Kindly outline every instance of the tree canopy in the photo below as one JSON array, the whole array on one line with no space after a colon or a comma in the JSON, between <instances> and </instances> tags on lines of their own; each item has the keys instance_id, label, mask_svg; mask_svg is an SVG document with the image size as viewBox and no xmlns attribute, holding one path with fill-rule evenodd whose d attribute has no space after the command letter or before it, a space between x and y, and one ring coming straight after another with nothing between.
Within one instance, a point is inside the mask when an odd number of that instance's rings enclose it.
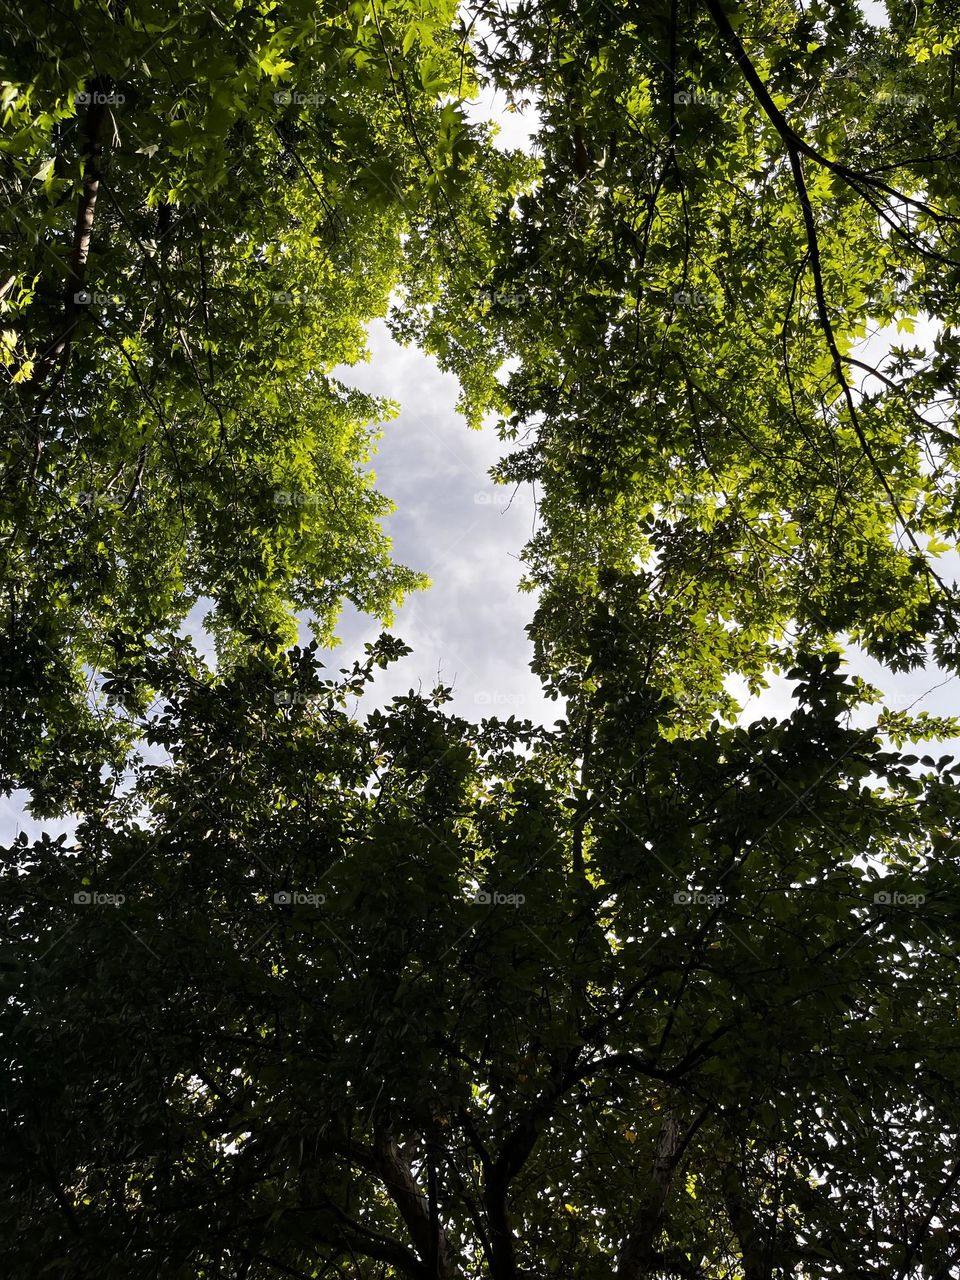
<instances>
[{"instance_id":1,"label":"tree canopy","mask_svg":"<svg viewBox=\"0 0 960 1280\"><path fill-rule=\"evenodd\" d=\"M632 3L384 3L34 6L13 0L0 46L3 359L2 787L26 787L34 816L72 818L68 835L18 836L4 851L2 1154L4 1255L13 1279L302 1280L950 1280L960 1266L960 1068L956 993L960 862L959 763L929 744L960 736L951 717L898 710L844 664L858 649L898 673L932 660L956 674L957 390L960 260L955 5L889 1L885 28L867 24L857 4L765 0ZM371 683L410 649L388 633L334 672L323 664L344 601L383 620L424 575L393 562L369 462L389 405L348 388L336 370L364 357L366 323L389 312L393 331L458 375L467 423L499 422L502 483L534 486L538 527L525 551L537 674L559 707L555 724L453 715L446 686L376 704ZM482 85L539 118L530 153L505 153L466 106ZM733 680L758 691L775 674L790 681L794 711L741 723ZM205 662L182 623L205 600L218 662Z\"/></svg>"},{"instance_id":2,"label":"tree canopy","mask_svg":"<svg viewBox=\"0 0 960 1280\"><path fill-rule=\"evenodd\" d=\"M579 771L569 728L487 720L477 726L443 713L448 691L402 698L358 723L344 709L376 667L404 650L385 637L352 672L325 680L313 652L293 650L280 668L258 661L238 667L214 690L181 660L180 687L147 735L170 752L170 765L143 770L140 789L83 820L74 838L20 843L9 851L16 903L4 1035L17 1065L4 1085L11 1273L79 1276L381 1275L386 1276L943 1276L950 1274L957 1238L955 932L960 808L949 758L916 773L876 732L847 722L858 693L829 660L797 670L799 709L788 719L674 739L657 731L673 714L633 670L610 688L586 768Z\"/></svg>"},{"instance_id":3,"label":"tree canopy","mask_svg":"<svg viewBox=\"0 0 960 1280\"><path fill-rule=\"evenodd\" d=\"M583 599L603 599L626 616L693 724L724 708L723 677L735 670L754 681L772 665L788 669L799 649L847 636L880 660L901 668L921 661L930 643L948 667L956 657L955 595L931 558L953 546L957 525L957 436L950 423L957 387L960 214L955 181L960 136L955 79L956 14L945 5L892 6L889 30L866 28L855 4L611 5L532 4L482 10L493 28L489 66L517 101L535 95L542 118L539 173L523 196L505 200L487 241L437 307L412 306L406 323L467 380L474 412L492 406L503 414L503 481L536 484L543 523L528 549L529 579L539 592L537 636L543 673L562 682L586 662L580 623ZM863 341L880 328L891 338L880 358ZM491 292L476 295L476 270L490 274ZM508 352L518 366L505 380L496 373ZM925 342L906 339L922 321Z\"/></svg>"},{"instance_id":4,"label":"tree canopy","mask_svg":"<svg viewBox=\"0 0 960 1280\"><path fill-rule=\"evenodd\" d=\"M45 790L56 767L55 803L118 750L112 716L85 705L88 670L135 664L149 639L176 629L194 601L212 601L215 634L225 654L246 642L292 643L292 610L310 610L320 637L328 640L343 600L383 618L424 576L393 563L380 518L389 509L367 467L378 426L391 410L339 382L333 370L363 357L365 322L386 311L405 234L435 203L443 226L449 187L471 156L458 102L472 88L452 7L439 4L317 9L314 4L223 6L101 3L87 9L14 6L0 66L4 87L3 360L5 366L2 662L18 707L6 718L0 776Z\"/></svg>"}]
</instances>

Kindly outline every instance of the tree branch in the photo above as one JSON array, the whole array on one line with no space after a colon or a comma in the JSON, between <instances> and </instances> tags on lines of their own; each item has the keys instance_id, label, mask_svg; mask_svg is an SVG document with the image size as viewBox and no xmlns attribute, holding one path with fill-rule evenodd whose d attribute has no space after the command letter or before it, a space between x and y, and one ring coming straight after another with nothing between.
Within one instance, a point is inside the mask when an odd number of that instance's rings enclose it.
<instances>
[{"instance_id":1,"label":"tree branch","mask_svg":"<svg viewBox=\"0 0 960 1280\"><path fill-rule=\"evenodd\" d=\"M803 139L794 129L773 100L730 22L719 0L705 0L705 5L725 42L730 48L744 75L780 136L794 149L849 183L863 182L929 215L938 221L960 222L960 217L935 210L923 201L917 200L867 173L852 169L840 162L831 160Z\"/></svg>"},{"instance_id":2,"label":"tree branch","mask_svg":"<svg viewBox=\"0 0 960 1280\"><path fill-rule=\"evenodd\" d=\"M818 235L812 206L804 177L801 156L805 155L851 183L855 180L863 181L933 214L922 202L916 202L878 180L868 178L824 157L798 135L775 104L739 40L718 0L705 0L706 6L768 117L776 128L786 147L804 223L818 315L834 368L834 373L846 404L849 418L862 451L887 496L897 520L901 523L911 544L926 564L926 559L900 508L899 503L862 428L830 317L824 287ZM927 573L945 588L938 576L927 566Z\"/></svg>"},{"instance_id":3,"label":"tree branch","mask_svg":"<svg viewBox=\"0 0 960 1280\"><path fill-rule=\"evenodd\" d=\"M348 1154L358 1165L379 1178L384 1184L408 1230L412 1243L423 1261L431 1280L444 1280L454 1274L454 1267L446 1235L431 1213L431 1205L418 1185L389 1128L382 1128L376 1131L372 1150L355 1141L349 1143Z\"/></svg>"}]
</instances>

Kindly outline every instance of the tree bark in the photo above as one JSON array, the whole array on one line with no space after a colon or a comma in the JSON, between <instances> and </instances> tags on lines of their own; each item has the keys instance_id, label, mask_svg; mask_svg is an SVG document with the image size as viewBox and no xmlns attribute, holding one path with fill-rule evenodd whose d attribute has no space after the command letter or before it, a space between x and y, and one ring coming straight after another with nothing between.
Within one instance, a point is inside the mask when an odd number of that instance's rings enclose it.
<instances>
[{"instance_id":1,"label":"tree bark","mask_svg":"<svg viewBox=\"0 0 960 1280\"><path fill-rule=\"evenodd\" d=\"M383 1128L376 1133L374 1143L374 1157L378 1171L406 1226L413 1244L422 1259L435 1272L435 1280L451 1280L456 1271L447 1240L431 1203L417 1183L391 1132Z\"/></svg>"},{"instance_id":2,"label":"tree bark","mask_svg":"<svg viewBox=\"0 0 960 1280\"><path fill-rule=\"evenodd\" d=\"M642 1280L651 1270L659 1257L656 1245L666 1200L681 1148L681 1128L673 1114L668 1112L665 1116L656 1143L653 1166L640 1193L640 1202L618 1259L616 1280Z\"/></svg>"},{"instance_id":3,"label":"tree bark","mask_svg":"<svg viewBox=\"0 0 960 1280\"><path fill-rule=\"evenodd\" d=\"M93 83L84 123L83 171L71 251L64 287L65 327L35 362L33 385L41 391L41 397L24 432L25 440L32 449L31 478L36 476L43 447L42 421L44 412L53 394L75 331L84 313L84 305L76 300L85 283L94 225L97 199L104 168L104 135L109 109L105 100L109 91L106 83L97 79Z\"/></svg>"}]
</instances>

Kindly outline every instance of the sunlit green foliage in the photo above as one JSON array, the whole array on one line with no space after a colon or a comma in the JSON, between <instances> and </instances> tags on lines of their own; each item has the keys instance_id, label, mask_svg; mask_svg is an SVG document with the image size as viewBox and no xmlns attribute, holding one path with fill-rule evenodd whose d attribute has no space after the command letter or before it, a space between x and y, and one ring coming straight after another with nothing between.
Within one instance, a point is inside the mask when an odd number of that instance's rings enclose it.
<instances>
[{"instance_id":1,"label":"sunlit green foliage","mask_svg":"<svg viewBox=\"0 0 960 1280\"><path fill-rule=\"evenodd\" d=\"M958 17L954 4L890 2L888 31L868 26L852 2L483 4L470 13L399 0L334 8L240 0L233 6L12 7L0 55L6 88L0 257L6 383L2 484L3 785L27 783L36 814L75 811L71 835L16 840L2 853L0 1231L12 1280L322 1280L951 1280L960 1265L960 1072L957 997L960 807L952 757L904 754L905 745L960 736L955 720L882 707L878 691L843 674L839 647L852 641L896 671L933 655L955 672L958 625L949 553L958 538ZM444 687L365 712L376 672L409 651L388 635L331 678L312 647L290 647L297 609L328 639L342 600L383 617L418 577L391 563L366 465L383 406L338 384L335 367L362 357L364 323L391 303L396 333L422 342L459 376L468 420L501 416L504 482L534 484L540 524L527 550L536 667L562 716L553 727L450 716ZM501 155L462 112L476 75L541 113L531 156ZM731 676L758 690L771 670L788 673L794 713L736 725ZM212 600L217 672L176 631L192 601Z\"/></svg>"},{"instance_id":2,"label":"sunlit green foliage","mask_svg":"<svg viewBox=\"0 0 960 1280\"><path fill-rule=\"evenodd\" d=\"M729 5L612 5L603 3L481 6L493 30L485 63L517 101L535 99L543 120L534 141L540 171L520 201L505 200L488 245L489 293L475 295L473 260L452 280L441 305L406 318L452 369L469 375L475 408L497 407L510 449L499 470L504 482L534 484L542 522L528 549L529 579L540 595L534 631L542 673L569 692L587 656L581 624L584 598L601 598L632 627L688 725L703 724L715 708L730 709L723 679L736 671L756 685L769 663L787 668L800 648L848 637L896 669L918 664L932 642L947 667L956 664L956 601L936 557L955 543L960 522L956 474L960 441L954 425L960 351L960 197L957 190L960 94L952 52L958 14L950 5L898 6L889 31L865 26L854 3ZM496 368L508 355L519 364L504 380Z\"/></svg>"},{"instance_id":3,"label":"sunlit green foliage","mask_svg":"<svg viewBox=\"0 0 960 1280\"><path fill-rule=\"evenodd\" d=\"M321 637L329 638L342 600L383 618L423 577L392 562L380 519L389 509L367 467L378 424L390 407L340 385L333 370L364 357L364 323L386 310L410 222L431 216L441 228L477 144L463 125L459 99L473 88L454 8L444 1L319 7L311 2L237 5L100 3L8 8L0 57L4 129L0 152L6 200L0 218L4 384L0 533L5 591L0 604L1 664L10 675L0 775L42 786L45 770L68 771L87 746L95 763L106 750L105 712L87 713L82 665L101 670L138 656L146 639L176 625L197 598L212 599L222 653L246 642L291 643L291 609L311 610Z\"/></svg>"}]
</instances>

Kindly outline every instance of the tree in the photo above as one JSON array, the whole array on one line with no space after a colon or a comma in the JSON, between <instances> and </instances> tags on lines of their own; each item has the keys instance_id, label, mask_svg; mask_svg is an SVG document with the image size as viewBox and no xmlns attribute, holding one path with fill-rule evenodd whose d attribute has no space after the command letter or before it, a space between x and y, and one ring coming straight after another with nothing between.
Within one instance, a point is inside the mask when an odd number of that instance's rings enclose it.
<instances>
[{"instance_id":1,"label":"tree","mask_svg":"<svg viewBox=\"0 0 960 1280\"><path fill-rule=\"evenodd\" d=\"M85 820L73 839L13 847L4 1083L7 1266L11 1276L179 1276L528 1277L931 1277L951 1274L960 1237L954 948L960 811L950 758L914 770L878 733L849 723L860 694L831 661L812 658L795 672L798 708L789 719L672 740L660 731L674 711L627 661L596 691L596 733L585 768L568 724L546 731L516 721L470 724L443 712L447 692L405 697L358 722L344 709L379 666L406 649L384 637L353 670L325 680L312 651L292 650L288 663L243 663L214 685L188 673L149 738L170 753L169 765L144 767L134 790Z\"/></svg>"},{"instance_id":2,"label":"tree","mask_svg":"<svg viewBox=\"0 0 960 1280\"><path fill-rule=\"evenodd\" d=\"M0 769L4 784L29 786L42 812L90 797L101 764L123 758L124 725L89 689L91 673L138 668L149 640L176 631L193 602L209 599L222 658L246 642L288 644L296 638L292 610L311 611L317 636L329 641L343 600L385 619L404 593L425 583L422 575L392 563L380 519L390 508L367 469L379 424L392 407L343 386L332 371L364 357L364 324L385 311L411 221L450 222L450 191L483 168L482 138L467 131L459 104L473 86L453 5L386 0L325 15L303 0L239 5L129 4L105 0L82 11L13 5L0 59L6 138L0 151L8 199L0 226L4 380L2 657L7 684Z\"/></svg>"},{"instance_id":3,"label":"tree","mask_svg":"<svg viewBox=\"0 0 960 1280\"><path fill-rule=\"evenodd\" d=\"M534 143L540 170L522 198L504 200L482 250L447 278L443 303L419 308L415 292L400 323L466 379L474 412L497 409L509 451L498 469L503 482L534 485L541 522L527 550L528 582L539 593L533 633L541 672L569 693L584 665L581 620L586 599L621 609L686 725L707 723L715 710L734 711L725 679L736 672L758 688L769 668L787 670L802 649L851 641L896 670L920 664L932 649L945 668L956 669L956 601L948 570L936 566L957 536L957 333L960 268L955 5L891 5L889 30L869 28L854 3L586 3L481 5L492 35L477 54L482 71L517 102L534 100L542 118ZM482 264L492 287L478 297L473 281ZM891 346L863 345L878 328ZM426 238L419 262L435 254Z\"/></svg>"},{"instance_id":4,"label":"tree","mask_svg":"<svg viewBox=\"0 0 960 1280\"><path fill-rule=\"evenodd\" d=\"M13 50L7 175L36 197L15 229L34 255L3 295L19 326L4 340L17 426L8 445L6 641L24 716L5 723L4 780L29 782L38 812L75 808L76 832L5 849L2 1202L13 1279L236 1280L336 1276L360 1280L723 1280L947 1280L960 1266L956 953L960 818L953 758L904 754L905 744L960 735L956 722L883 709L879 692L840 671L845 638L899 670L933 655L954 665L954 590L930 559L955 536L956 223L952 60L957 22L944 5L890 5L890 33L870 31L852 4L691 4L482 7L471 53L452 9L358 6L331 16L285 2L214 11L96 8L80 41L61 11L13 19L32 33ZM468 416L496 408L515 449L498 474L538 485L542 525L528 550L538 671L565 711L554 727L450 716L445 688L360 715L351 704L406 646L386 635L355 665L325 677L317 647L290 647L290 609L313 608L323 636L344 596L381 613L411 581L388 563L361 463L376 408L332 379L397 283L396 332L426 342L461 379ZM498 157L459 110L474 56L483 75L542 110L538 156ZM737 727L727 680L740 673L757 689L771 669L789 672L798 706L791 716ZM926 344L875 358L855 345L872 324L931 316ZM204 593L217 605L218 670L175 632L187 604ZM102 733L78 691L85 664L122 715ZM331 510L295 500L324 488Z\"/></svg>"}]
</instances>

